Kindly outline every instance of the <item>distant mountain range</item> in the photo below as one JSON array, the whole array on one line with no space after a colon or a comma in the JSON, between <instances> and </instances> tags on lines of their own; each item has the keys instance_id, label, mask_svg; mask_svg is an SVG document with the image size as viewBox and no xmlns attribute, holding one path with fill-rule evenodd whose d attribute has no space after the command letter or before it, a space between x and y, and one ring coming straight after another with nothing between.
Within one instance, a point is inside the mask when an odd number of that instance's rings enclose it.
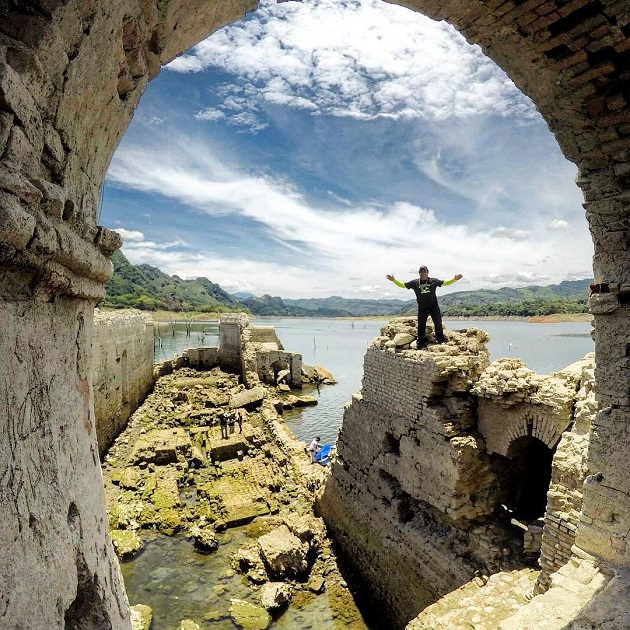
<instances>
[{"instance_id":1,"label":"distant mountain range","mask_svg":"<svg viewBox=\"0 0 630 630\"><path fill-rule=\"evenodd\" d=\"M416 313L415 300L350 299L334 296L326 298L286 299L265 295L258 297L247 294L232 295L205 277L190 280L168 275L156 268L146 264L136 266L131 264L120 251L113 255L114 275L107 285L104 305L118 308L131 307L146 310L198 311L209 312L248 311L255 315L268 316L326 317L396 315ZM572 281L564 281L557 285L458 292L440 296L440 303L444 315L482 316L489 315L543 315L553 313L569 313L588 312L586 301L590 279Z\"/></svg>"}]
</instances>

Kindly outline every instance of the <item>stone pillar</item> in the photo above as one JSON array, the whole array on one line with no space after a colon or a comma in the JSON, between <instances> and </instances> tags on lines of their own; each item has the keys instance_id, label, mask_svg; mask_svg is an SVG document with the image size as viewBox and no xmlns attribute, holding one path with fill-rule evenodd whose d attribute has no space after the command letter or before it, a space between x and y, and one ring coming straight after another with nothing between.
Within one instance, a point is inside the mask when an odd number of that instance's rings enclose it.
<instances>
[{"instance_id":1,"label":"stone pillar","mask_svg":"<svg viewBox=\"0 0 630 630\"><path fill-rule=\"evenodd\" d=\"M588 454L588 476L585 484L581 520L578 527L576 543L579 548L613 565L628 565L630 561L627 533L630 528L630 479L627 474L627 463L630 459L630 293L630 191L624 189L624 180L618 177L619 165L613 168L583 174L579 181L585 193L587 216L595 245L594 268L595 283L601 284L600 292L593 295L590 300L595 319L596 365L595 373L597 398L603 408L597 414L593 423Z\"/></svg>"},{"instance_id":2,"label":"stone pillar","mask_svg":"<svg viewBox=\"0 0 630 630\"><path fill-rule=\"evenodd\" d=\"M290 381L290 387L297 389L302 389L302 355L298 353L290 353L288 359L289 357Z\"/></svg>"},{"instance_id":3,"label":"stone pillar","mask_svg":"<svg viewBox=\"0 0 630 630\"><path fill-rule=\"evenodd\" d=\"M17 283L12 287L5 272L2 285L5 299L0 305L2 373L0 379L0 507L0 626L8 628L130 628L129 610L117 559L109 536L92 398L90 342L93 328L93 301L85 296L57 295L48 299L15 293L30 285ZM11 300L6 299L11 288L15 290Z\"/></svg>"},{"instance_id":4,"label":"stone pillar","mask_svg":"<svg viewBox=\"0 0 630 630\"><path fill-rule=\"evenodd\" d=\"M243 373L242 338L243 329L247 324L247 317L242 314L228 314L221 315L219 325L219 364L221 369L239 374Z\"/></svg>"}]
</instances>

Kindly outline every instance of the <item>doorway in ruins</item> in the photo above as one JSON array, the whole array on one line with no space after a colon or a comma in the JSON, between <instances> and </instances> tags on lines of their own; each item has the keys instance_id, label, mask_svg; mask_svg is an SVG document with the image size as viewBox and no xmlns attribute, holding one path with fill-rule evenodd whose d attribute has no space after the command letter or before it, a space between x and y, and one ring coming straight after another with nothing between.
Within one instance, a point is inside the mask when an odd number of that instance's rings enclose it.
<instances>
[{"instance_id":1,"label":"doorway in ruins","mask_svg":"<svg viewBox=\"0 0 630 630\"><path fill-rule=\"evenodd\" d=\"M530 523L544 516L547 502L547 494L551 480L552 462L554 451L538 438L531 436L522 436L512 442L507 452L507 456L509 460L509 477L506 506L515 519L523 523Z\"/></svg>"}]
</instances>

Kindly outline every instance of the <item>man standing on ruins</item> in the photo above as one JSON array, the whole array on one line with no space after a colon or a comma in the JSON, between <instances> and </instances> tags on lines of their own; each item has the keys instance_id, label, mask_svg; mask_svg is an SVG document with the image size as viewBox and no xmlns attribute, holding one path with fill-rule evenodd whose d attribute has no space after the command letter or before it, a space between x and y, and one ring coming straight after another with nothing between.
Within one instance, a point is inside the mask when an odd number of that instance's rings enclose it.
<instances>
[{"instance_id":1,"label":"man standing on ruins","mask_svg":"<svg viewBox=\"0 0 630 630\"><path fill-rule=\"evenodd\" d=\"M417 318L418 324L417 349L426 343L425 332L427 318L430 314L434 325L436 341L440 344L444 342L444 337L441 313L437 299L436 292L437 287L446 286L450 285L463 277L462 274L457 274L451 279L445 281L429 277L429 269L424 265L419 268L419 277L404 283L399 281L391 274L387 274L386 278L398 286L402 288L412 289L416 296L418 307L418 311Z\"/></svg>"}]
</instances>

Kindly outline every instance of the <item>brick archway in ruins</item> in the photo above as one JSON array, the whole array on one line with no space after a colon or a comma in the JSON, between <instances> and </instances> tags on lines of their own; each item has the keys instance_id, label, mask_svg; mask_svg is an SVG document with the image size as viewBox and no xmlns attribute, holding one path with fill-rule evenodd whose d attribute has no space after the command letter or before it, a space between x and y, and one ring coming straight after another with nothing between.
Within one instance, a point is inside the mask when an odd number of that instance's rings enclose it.
<instances>
[{"instance_id":1,"label":"brick archway in ruins","mask_svg":"<svg viewBox=\"0 0 630 630\"><path fill-rule=\"evenodd\" d=\"M0 4L0 292L1 409L0 493L3 518L0 524L0 617L15 627L75 627L81 618L93 620L94 627L129 628L127 602L108 538L91 401L89 354L93 306L112 270L108 258L121 245L118 235L96 225L99 193L108 164L148 80L166 63L218 28L257 8L252 0L7 0ZM628 374L629 321L620 305L630 287L630 72L630 14L625 0L408 0L399 4L449 22L484 49L534 101L557 138L566 157L577 164L595 250L594 276L612 290L609 302L596 316L597 388L605 407L591 442L588 462L596 480L587 486L577 545L613 565L630 565L630 552L625 539L630 511L630 487L624 471L630 452L625 426L630 416L630 392Z\"/></svg>"}]
</instances>

